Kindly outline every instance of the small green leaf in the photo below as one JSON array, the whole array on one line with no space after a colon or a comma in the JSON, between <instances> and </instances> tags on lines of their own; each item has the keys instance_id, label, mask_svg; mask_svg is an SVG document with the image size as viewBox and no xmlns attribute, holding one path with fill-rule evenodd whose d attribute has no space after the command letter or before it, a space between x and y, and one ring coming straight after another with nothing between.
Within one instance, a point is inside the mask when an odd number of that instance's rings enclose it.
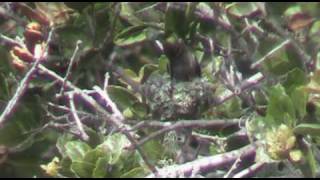
<instances>
[{"instance_id":1,"label":"small green leaf","mask_svg":"<svg viewBox=\"0 0 320 180\"><path fill-rule=\"evenodd\" d=\"M148 141L147 143L143 145L143 149L146 154L151 160L156 161L157 159L161 159L161 157L164 153L165 152L161 149L164 149L164 146L158 141L160 140L150 140L152 141Z\"/></svg>"},{"instance_id":2,"label":"small green leaf","mask_svg":"<svg viewBox=\"0 0 320 180\"><path fill-rule=\"evenodd\" d=\"M102 178L106 177L107 173L108 161L110 160L107 158L99 158L96 162L95 167L93 171L92 176L94 178Z\"/></svg>"},{"instance_id":3,"label":"small green leaf","mask_svg":"<svg viewBox=\"0 0 320 180\"><path fill-rule=\"evenodd\" d=\"M139 82L142 84L146 81L150 74L156 70L157 70L157 65L153 64L145 64L144 66L140 68L139 73Z\"/></svg>"},{"instance_id":4,"label":"small green leaf","mask_svg":"<svg viewBox=\"0 0 320 180\"><path fill-rule=\"evenodd\" d=\"M243 2L239 3L233 3L229 5L226 9L229 14L239 18L252 16L253 15L260 13L262 13L261 10L256 2Z\"/></svg>"},{"instance_id":5,"label":"small green leaf","mask_svg":"<svg viewBox=\"0 0 320 180\"><path fill-rule=\"evenodd\" d=\"M95 164L97 160L101 157L102 157L106 155L106 151L105 153L101 148L95 148L95 149L88 151L85 155L83 159L84 162L86 162L90 163Z\"/></svg>"},{"instance_id":6,"label":"small green leaf","mask_svg":"<svg viewBox=\"0 0 320 180\"><path fill-rule=\"evenodd\" d=\"M287 94L291 94L292 90L297 87L300 86L301 86L306 84L308 80L306 74L299 68L294 68L294 69L290 71L287 75L287 77L283 85L285 87Z\"/></svg>"},{"instance_id":7,"label":"small green leaf","mask_svg":"<svg viewBox=\"0 0 320 180\"><path fill-rule=\"evenodd\" d=\"M142 25L143 23L139 18L135 16L135 10L134 10L129 2L122 2L121 4L120 17L124 18L125 19L132 25Z\"/></svg>"},{"instance_id":8,"label":"small green leaf","mask_svg":"<svg viewBox=\"0 0 320 180\"><path fill-rule=\"evenodd\" d=\"M306 108L308 99L308 95L307 92L305 92L304 86L300 86L302 87L296 88L291 92L290 97L292 101L294 107L297 113L297 115L299 118L303 118L306 114Z\"/></svg>"},{"instance_id":9,"label":"small green leaf","mask_svg":"<svg viewBox=\"0 0 320 180\"><path fill-rule=\"evenodd\" d=\"M133 70L129 69L124 69L123 72L127 78L128 77L129 77L134 81L138 83L140 80L138 76ZM121 78L118 78L120 79L118 80L124 84L129 85L126 81Z\"/></svg>"},{"instance_id":10,"label":"small green leaf","mask_svg":"<svg viewBox=\"0 0 320 180\"><path fill-rule=\"evenodd\" d=\"M318 136L320 135L320 124L316 124L305 123L301 124L300 124L294 128L294 133L297 134L305 135Z\"/></svg>"},{"instance_id":11,"label":"small green leaf","mask_svg":"<svg viewBox=\"0 0 320 180\"><path fill-rule=\"evenodd\" d=\"M130 143L126 137L124 135L120 134L113 134L115 135L108 136L104 143L98 146L100 148L106 153L110 154L109 164L116 164L120 158L120 157L124 151L124 147Z\"/></svg>"},{"instance_id":12,"label":"small green leaf","mask_svg":"<svg viewBox=\"0 0 320 180\"><path fill-rule=\"evenodd\" d=\"M283 123L290 126L294 125L294 122L290 122L290 121L295 120L295 109L290 97L286 94L285 89L279 84L270 89L269 94L269 102L267 108L267 114L266 118L268 121L268 125L272 126L275 125L279 125Z\"/></svg>"},{"instance_id":13,"label":"small green leaf","mask_svg":"<svg viewBox=\"0 0 320 180\"><path fill-rule=\"evenodd\" d=\"M159 58L159 70L160 74L164 74L168 72L168 69L167 69L169 62L168 58L164 55L161 55Z\"/></svg>"},{"instance_id":14,"label":"small green leaf","mask_svg":"<svg viewBox=\"0 0 320 180\"><path fill-rule=\"evenodd\" d=\"M299 168L304 176L304 177L311 178L311 177L314 178L318 169L318 164L315 158L315 155L312 148L312 145L307 145L302 147L301 149L303 153L303 157L305 157L306 161L301 162L297 164Z\"/></svg>"},{"instance_id":15,"label":"small green leaf","mask_svg":"<svg viewBox=\"0 0 320 180\"><path fill-rule=\"evenodd\" d=\"M165 17L165 31L168 35L172 33L173 33L179 37L180 38L185 39L189 31L190 18L187 17L187 13L189 14L193 12L182 11L174 8L172 7L176 5L173 3L169 3L167 9ZM188 9L191 10L192 10L192 8Z\"/></svg>"},{"instance_id":16,"label":"small green leaf","mask_svg":"<svg viewBox=\"0 0 320 180\"><path fill-rule=\"evenodd\" d=\"M122 112L124 117L127 119L130 119L134 117L134 115L130 107L127 108Z\"/></svg>"},{"instance_id":17,"label":"small green leaf","mask_svg":"<svg viewBox=\"0 0 320 180\"><path fill-rule=\"evenodd\" d=\"M135 103L131 108L132 111L137 117L138 115L139 119L143 119L147 114L147 107L148 109L147 105L139 102Z\"/></svg>"},{"instance_id":18,"label":"small green leaf","mask_svg":"<svg viewBox=\"0 0 320 180\"><path fill-rule=\"evenodd\" d=\"M139 101L137 97L129 90L123 87L119 86L114 86L110 85L112 86L108 86L107 90L109 94L111 99L118 105L120 109L124 110L125 108L130 107L136 102Z\"/></svg>"},{"instance_id":19,"label":"small green leaf","mask_svg":"<svg viewBox=\"0 0 320 180\"><path fill-rule=\"evenodd\" d=\"M147 34L145 30L146 26L144 25L140 26L133 26L126 29L125 29L118 34L115 38L115 39L114 43L119 46L126 46L142 42L146 40L147 38Z\"/></svg>"},{"instance_id":20,"label":"small green leaf","mask_svg":"<svg viewBox=\"0 0 320 180\"><path fill-rule=\"evenodd\" d=\"M73 161L71 167L72 172L74 172L78 177L83 178L90 178L92 173L92 171L94 167L94 165L90 163L82 161Z\"/></svg>"},{"instance_id":21,"label":"small green leaf","mask_svg":"<svg viewBox=\"0 0 320 180\"><path fill-rule=\"evenodd\" d=\"M144 169L145 168L140 167L136 167L138 168L135 168L121 175L120 178L140 178L146 175L146 173Z\"/></svg>"},{"instance_id":22,"label":"small green leaf","mask_svg":"<svg viewBox=\"0 0 320 180\"><path fill-rule=\"evenodd\" d=\"M71 170L72 160L66 157L64 158L62 158L60 165L61 169L60 167L59 173L65 176L71 177L75 175L74 174Z\"/></svg>"},{"instance_id":23,"label":"small green leaf","mask_svg":"<svg viewBox=\"0 0 320 180\"><path fill-rule=\"evenodd\" d=\"M85 143L80 141L69 141L65 146L66 151L64 153L73 161L81 161L87 152L91 150L91 147Z\"/></svg>"},{"instance_id":24,"label":"small green leaf","mask_svg":"<svg viewBox=\"0 0 320 180\"><path fill-rule=\"evenodd\" d=\"M65 157L68 155L64 152L66 152L66 147L64 146L68 143L67 142L71 140L71 135L66 133L64 134L58 138L56 145L57 149L58 149L60 154L64 157Z\"/></svg>"}]
</instances>

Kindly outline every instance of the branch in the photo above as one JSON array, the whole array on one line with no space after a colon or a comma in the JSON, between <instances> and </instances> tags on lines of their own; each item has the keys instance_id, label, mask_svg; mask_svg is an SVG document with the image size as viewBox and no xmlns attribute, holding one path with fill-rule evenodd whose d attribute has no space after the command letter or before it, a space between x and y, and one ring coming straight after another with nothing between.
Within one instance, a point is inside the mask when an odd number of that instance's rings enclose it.
<instances>
[{"instance_id":1,"label":"branch","mask_svg":"<svg viewBox=\"0 0 320 180\"><path fill-rule=\"evenodd\" d=\"M173 124L174 123L163 123L162 127L164 127L162 129L155 132L144 138L137 143L138 147L142 145L148 141L161 135L167 132L178 129L185 128L219 128L217 129L235 125L238 125L244 122L238 119L234 119L232 120L211 120L213 121L207 120L180 120L177 122ZM131 148L133 147L128 147Z\"/></svg>"},{"instance_id":2,"label":"branch","mask_svg":"<svg viewBox=\"0 0 320 180\"><path fill-rule=\"evenodd\" d=\"M103 107L98 103L97 103L95 99L85 93L80 89L68 81L67 80L65 86L75 91L75 96L76 94L80 96L81 96L82 99L91 106L98 112L102 114L102 115L105 119L106 120L110 122L122 132L135 147L136 145L136 141L134 138L127 129L127 127L115 116L110 115L105 109L105 107ZM63 84L64 80L61 76L43 66L39 66L39 69L43 72L40 72L47 76L58 81L58 83L59 83ZM137 150L146 164L153 173L157 173L155 168L149 161L144 153L140 147L137 147Z\"/></svg>"},{"instance_id":3,"label":"branch","mask_svg":"<svg viewBox=\"0 0 320 180\"><path fill-rule=\"evenodd\" d=\"M76 47L72 56L70 60L70 62L65 76L61 89L60 94L63 94L65 83L68 78L69 78L72 66L73 66L75 59L79 57L80 47L82 43L82 41L80 40L78 40L76 46Z\"/></svg>"},{"instance_id":4,"label":"branch","mask_svg":"<svg viewBox=\"0 0 320 180\"><path fill-rule=\"evenodd\" d=\"M23 46L23 45L17 41L14 40L2 34L0 34L0 44L3 45L8 46L10 48L14 46L24 47Z\"/></svg>"},{"instance_id":5,"label":"branch","mask_svg":"<svg viewBox=\"0 0 320 180\"><path fill-rule=\"evenodd\" d=\"M250 68L253 69L254 69L261 65L261 63L262 63L269 57L276 52L281 49L286 45L291 42L290 41L288 38L287 40L286 40L279 45L277 46L273 49L260 59L254 63L252 64Z\"/></svg>"},{"instance_id":6,"label":"branch","mask_svg":"<svg viewBox=\"0 0 320 180\"><path fill-rule=\"evenodd\" d=\"M237 93L229 91L228 93L223 96L219 98L216 101L214 98L213 102L215 106L222 104L222 103L246 90L253 87L261 82L264 78L263 74L261 73L257 73L249 78L245 81L244 81L239 89L240 92L237 92Z\"/></svg>"},{"instance_id":7,"label":"branch","mask_svg":"<svg viewBox=\"0 0 320 180\"><path fill-rule=\"evenodd\" d=\"M206 173L220 167L231 164L232 163L240 156L244 158L250 156L254 156L256 147L255 145L249 145L245 147L240 149L225 153L213 156L201 158L181 165L176 165L168 166L158 170L158 174L157 176L153 175L149 175L146 177L151 178L159 177L164 178L169 177L173 178L180 177L190 177L191 175L198 174Z\"/></svg>"},{"instance_id":8,"label":"branch","mask_svg":"<svg viewBox=\"0 0 320 180\"><path fill-rule=\"evenodd\" d=\"M261 162L257 163L256 163L248 168L234 175L232 178L244 178L251 177L263 168L266 164L267 163Z\"/></svg>"},{"instance_id":9,"label":"branch","mask_svg":"<svg viewBox=\"0 0 320 180\"><path fill-rule=\"evenodd\" d=\"M148 167L153 173L156 173L156 171L155 167L151 164L141 148L137 146L136 140L135 139L130 133L127 129L126 125L122 123L120 119L116 118L116 117L111 115L106 111L104 107L103 107L98 103L91 97L81 91L77 92L74 93L76 93L82 97L84 101L90 105L95 108L96 111L102 114L105 119L106 120L110 122L125 135L128 139L133 145L133 146L137 147L137 150Z\"/></svg>"},{"instance_id":10,"label":"branch","mask_svg":"<svg viewBox=\"0 0 320 180\"><path fill-rule=\"evenodd\" d=\"M111 108L113 115L121 121L123 121L125 119L121 112L117 107L115 103L111 100L107 92L107 89L109 76L110 75L106 74L104 86L104 90L103 90L99 87L98 86L94 86L93 89L96 90L97 93L106 101L107 105Z\"/></svg>"},{"instance_id":11,"label":"branch","mask_svg":"<svg viewBox=\"0 0 320 180\"><path fill-rule=\"evenodd\" d=\"M14 95L9 102L2 113L0 117L0 128L4 126L4 124L9 118L9 117L13 112L16 108L18 104L18 102L24 94L29 84L32 79L32 77L35 73L37 70L40 63L41 62L44 60L44 57L47 57L48 50L49 44L52 38L52 36L54 29L52 29L49 34L48 38L46 42L46 47L42 54L38 56L38 55L35 54L34 59L35 57L35 61L31 68L26 74L25 76L20 83ZM3 37L2 35L1 39Z\"/></svg>"},{"instance_id":12,"label":"branch","mask_svg":"<svg viewBox=\"0 0 320 180\"><path fill-rule=\"evenodd\" d=\"M295 52L297 53L300 58L301 63L303 66L303 70L307 71L307 63L311 63L311 59L309 55L304 51L303 46L298 43L290 34L283 29L275 19L271 17L270 19L264 19L265 24L268 26L275 32L286 39L290 40L290 43Z\"/></svg>"},{"instance_id":13,"label":"branch","mask_svg":"<svg viewBox=\"0 0 320 180\"><path fill-rule=\"evenodd\" d=\"M89 139L89 137L84 130L83 125L81 122L81 121L76 111L76 109L74 103L74 94L70 95L69 94L69 98L70 108L71 112L70 112L72 116L75 121L81 135L81 137L84 141L88 141Z\"/></svg>"}]
</instances>

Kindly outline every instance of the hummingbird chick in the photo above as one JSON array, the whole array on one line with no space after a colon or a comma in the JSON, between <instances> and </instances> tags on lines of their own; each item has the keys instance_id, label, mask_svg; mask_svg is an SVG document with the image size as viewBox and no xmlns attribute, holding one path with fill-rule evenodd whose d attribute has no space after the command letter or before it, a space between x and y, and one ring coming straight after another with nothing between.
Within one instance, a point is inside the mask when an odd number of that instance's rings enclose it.
<instances>
[{"instance_id":1,"label":"hummingbird chick","mask_svg":"<svg viewBox=\"0 0 320 180\"><path fill-rule=\"evenodd\" d=\"M166 55L170 62L168 67L171 78L177 81L192 81L194 78L201 77L201 71L200 66L198 62L192 52L190 48L181 40L177 40L176 42L169 42L167 41L163 43L164 54Z\"/></svg>"}]
</instances>

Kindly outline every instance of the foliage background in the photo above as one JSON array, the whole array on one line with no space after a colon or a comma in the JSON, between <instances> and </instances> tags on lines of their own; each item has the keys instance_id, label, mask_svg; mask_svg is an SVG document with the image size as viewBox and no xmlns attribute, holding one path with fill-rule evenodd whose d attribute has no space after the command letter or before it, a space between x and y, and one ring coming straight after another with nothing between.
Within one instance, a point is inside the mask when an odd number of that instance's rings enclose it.
<instances>
[{"instance_id":1,"label":"foliage background","mask_svg":"<svg viewBox=\"0 0 320 180\"><path fill-rule=\"evenodd\" d=\"M45 12L52 23L58 27L51 45L52 49L50 58L42 64L64 78L78 40L82 41L80 54L72 68L72 73L69 79L73 84L82 89L91 89L96 85L103 87L106 71L110 75L108 91L112 99L126 118L129 125L153 118L147 103L142 102L143 96L135 91L135 87L126 80L127 76L136 84L144 84L153 71L164 77L168 75L166 67L169 61L163 54L157 41L163 42L165 33L169 32L188 41L193 52L201 63L203 79L216 86L215 96L221 104L212 104L199 116L198 120L233 119L248 119L245 129L249 138L267 145L258 147L255 162L263 162L265 166L275 163L284 162L299 176L316 176L317 172L319 123L318 114L319 73L318 54L320 43L319 3L175 3L167 10L168 3L115 3L68 2L62 3L25 3L33 10ZM94 117L87 117L86 130L90 137L90 142L84 142L69 133L77 132L76 127L71 125L70 115L57 110L48 105L49 102L62 105L67 104L65 99L56 97L60 90L56 82L38 74L31 82L10 119L0 130L0 177L41 177L48 176L40 166L51 162L55 156L59 157L60 175L76 177L125 177L146 176L148 171L140 156L135 152L129 152L124 149L129 140L120 134L112 135L112 126L103 124L100 117L84 104L78 107ZM11 48L4 45L0 47L1 60L0 67L0 110L4 109L7 103L12 97L25 74L14 67L9 52ZM24 38L25 24L35 20L21 11L14 9L15 3L0 3L0 18L1 34L17 40ZM171 157L162 141L155 139L145 144L143 148L152 163L160 167L161 162L169 166ZM231 137L239 128L229 128L216 130L197 129L197 133L224 138ZM210 156L240 148L249 143L247 139L240 144L230 141L222 151L220 145L210 144ZM260 72L265 77L258 85L249 83L249 88L243 88L241 84ZM289 176L287 169L282 172L267 173L262 171L254 176ZM44 127L49 123L56 123L58 116L64 117L62 124L70 125L65 128L58 126ZM228 99L223 99L226 92L233 93L240 88L240 93ZM153 128L136 132L141 136L146 136L152 132ZM227 173L228 169L220 168L217 173L222 172ZM292 144L288 143L289 138L294 139ZM1 148L10 150L2 153ZM81 101L76 100L77 107ZM105 164L110 168L107 172ZM244 164L242 168L249 166Z\"/></svg>"}]
</instances>

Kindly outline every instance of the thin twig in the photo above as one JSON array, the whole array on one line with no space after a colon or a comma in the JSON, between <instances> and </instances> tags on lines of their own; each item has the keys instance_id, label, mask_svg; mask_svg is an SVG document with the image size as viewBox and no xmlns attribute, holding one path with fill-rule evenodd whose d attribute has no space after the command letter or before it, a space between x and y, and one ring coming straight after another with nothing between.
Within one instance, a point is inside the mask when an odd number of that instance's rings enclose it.
<instances>
[{"instance_id":1,"label":"thin twig","mask_svg":"<svg viewBox=\"0 0 320 180\"><path fill-rule=\"evenodd\" d=\"M221 128L239 124L239 119L236 119L232 120L215 120L211 121L205 120L180 120L174 124L163 124L166 126L160 130L157 131L144 138L137 143L138 146L140 146L147 142L148 141L157 137L167 132L178 129L185 128L213 128L213 127L217 128Z\"/></svg>"},{"instance_id":2,"label":"thin twig","mask_svg":"<svg viewBox=\"0 0 320 180\"><path fill-rule=\"evenodd\" d=\"M30 69L26 74L25 76L21 81L14 95L10 100L7 105L5 109L2 113L0 117L0 128L3 127L4 123L9 119L9 117L13 112L16 108L18 104L18 102L24 94L27 89L28 86L30 81L32 80L32 77L34 74L38 69L38 65L45 59L42 58L47 57L47 56L49 44L52 38L52 35L54 31L54 29L52 29L49 34L48 38L46 42L46 47L42 54L38 57L37 58L35 54L35 61L33 65Z\"/></svg>"},{"instance_id":3,"label":"thin twig","mask_svg":"<svg viewBox=\"0 0 320 180\"><path fill-rule=\"evenodd\" d=\"M286 39L289 39L293 49L297 53L300 58L303 70L307 70L307 64L312 62L311 59L311 58L305 51L302 47L304 46L300 45L295 39L295 38L286 31L285 31L274 17L270 17L269 19L264 19L265 24L270 27L273 31L277 33L281 36Z\"/></svg>"},{"instance_id":4,"label":"thin twig","mask_svg":"<svg viewBox=\"0 0 320 180\"><path fill-rule=\"evenodd\" d=\"M137 147L137 150L148 167L153 173L156 173L157 171L153 165L152 165L147 157L141 148L142 147L137 146L137 143L135 139L130 133L127 129L128 129L125 124L122 123L121 120L120 120L114 116L110 115L104 108L91 97L84 93L80 91L78 93L83 99L83 100L95 108L98 112L102 114L105 119L110 122L118 128L128 139L133 145L135 147Z\"/></svg>"},{"instance_id":5,"label":"thin twig","mask_svg":"<svg viewBox=\"0 0 320 180\"><path fill-rule=\"evenodd\" d=\"M286 40L279 45L275 47L275 48L270 51L264 56L254 63L252 64L250 68L253 69L257 68L259 66L269 57L276 52L281 49L286 45L291 42L290 41L288 38L287 40Z\"/></svg>"},{"instance_id":6,"label":"thin twig","mask_svg":"<svg viewBox=\"0 0 320 180\"><path fill-rule=\"evenodd\" d=\"M81 135L81 138L86 141L90 140L89 139L89 137L84 130L83 125L81 122L81 121L76 111L76 109L74 103L74 95L72 94L73 95L69 95L69 99L70 107L71 112L70 112L72 116L75 121Z\"/></svg>"},{"instance_id":7,"label":"thin twig","mask_svg":"<svg viewBox=\"0 0 320 180\"><path fill-rule=\"evenodd\" d=\"M248 89L253 87L258 84L265 78L263 74L261 73L257 73L246 80L242 83L240 89L239 87L239 92L235 93L230 91L226 93L226 94L219 98L213 100L214 105L219 105L233 97Z\"/></svg>"},{"instance_id":8,"label":"thin twig","mask_svg":"<svg viewBox=\"0 0 320 180\"><path fill-rule=\"evenodd\" d=\"M257 163L256 163L248 168L234 175L232 178L245 178L253 176L255 174L263 168L266 164L267 163L261 162Z\"/></svg>"},{"instance_id":9,"label":"thin twig","mask_svg":"<svg viewBox=\"0 0 320 180\"><path fill-rule=\"evenodd\" d=\"M97 112L101 113L104 118L108 121L115 125L128 139L136 148L137 143L135 139L130 133L127 129L127 127L118 119L114 116L110 115L100 104L96 102L97 101L82 91L78 87L74 86L71 82L67 81L66 82L65 86L72 90L75 90L76 94L80 95L84 101L93 107ZM54 72L41 65L40 64L39 68L42 72L44 74L53 79L57 80L57 82L62 84L63 82L63 78ZM153 173L157 173L155 167L151 164L143 151L140 147L137 147L138 152L141 156L145 163L148 167Z\"/></svg>"},{"instance_id":10,"label":"thin twig","mask_svg":"<svg viewBox=\"0 0 320 180\"><path fill-rule=\"evenodd\" d=\"M110 98L108 94L99 87L98 86L94 86L93 89L97 91L100 96L104 98L104 99L107 103L108 106L112 109L113 115L114 116L120 120L123 121L124 119L124 117L121 112L117 107L115 103L113 103L113 102Z\"/></svg>"},{"instance_id":11,"label":"thin twig","mask_svg":"<svg viewBox=\"0 0 320 180\"><path fill-rule=\"evenodd\" d=\"M2 34L0 34L0 44L3 45L10 47L16 46L23 47L23 45L17 41L10 38Z\"/></svg>"},{"instance_id":12,"label":"thin twig","mask_svg":"<svg viewBox=\"0 0 320 180\"><path fill-rule=\"evenodd\" d=\"M190 177L191 175L205 173L209 172L219 167L221 167L233 163L239 156L240 155L244 158L250 156L255 155L256 146L254 145L248 145L248 146L229 152L208 157L204 157L184 164L167 166L163 168L158 170L158 174L157 176L153 175L148 175L147 178L154 178L156 177L160 178L172 177L170 178L183 177Z\"/></svg>"},{"instance_id":13,"label":"thin twig","mask_svg":"<svg viewBox=\"0 0 320 180\"><path fill-rule=\"evenodd\" d=\"M78 40L76 44L76 47L72 56L70 60L70 62L65 76L60 92L61 96L63 93L66 80L68 80L69 77L71 73L70 72L75 60L76 59L78 58L80 53L80 49L82 42L81 40Z\"/></svg>"},{"instance_id":14,"label":"thin twig","mask_svg":"<svg viewBox=\"0 0 320 180\"><path fill-rule=\"evenodd\" d=\"M239 156L228 171L224 176L224 178L229 178L232 172L236 170L239 166L241 161L241 155L239 155Z\"/></svg>"}]
</instances>

